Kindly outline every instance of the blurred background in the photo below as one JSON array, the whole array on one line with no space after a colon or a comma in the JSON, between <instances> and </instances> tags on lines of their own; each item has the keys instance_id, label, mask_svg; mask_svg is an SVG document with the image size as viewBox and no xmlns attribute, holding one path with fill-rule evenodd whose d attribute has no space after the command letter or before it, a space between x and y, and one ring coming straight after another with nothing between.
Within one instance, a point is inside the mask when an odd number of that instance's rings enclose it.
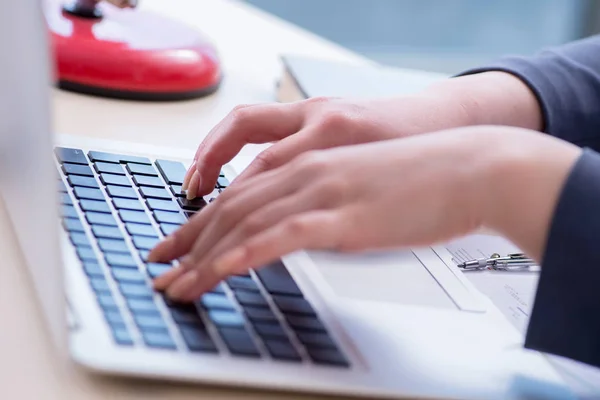
<instances>
[{"instance_id":1,"label":"blurred background","mask_svg":"<svg viewBox=\"0 0 600 400\"><path fill-rule=\"evenodd\" d=\"M422 69L450 74L484 63L505 54L530 54L543 47L556 45L589 35L600 31L600 1L594 0L358 0L245 0L250 3L317 34L340 44L378 62L393 66Z\"/></svg>"}]
</instances>

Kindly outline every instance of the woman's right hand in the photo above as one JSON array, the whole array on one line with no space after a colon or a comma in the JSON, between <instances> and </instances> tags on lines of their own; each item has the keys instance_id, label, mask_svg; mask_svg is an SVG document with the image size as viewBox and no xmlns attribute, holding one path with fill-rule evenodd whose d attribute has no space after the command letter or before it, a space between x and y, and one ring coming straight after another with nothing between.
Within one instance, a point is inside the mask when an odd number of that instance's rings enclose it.
<instances>
[{"instance_id":1,"label":"woman's right hand","mask_svg":"<svg viewBox=\"0 0 600 400\"><path fill-rule=\"evenodd\" d=\"M317 98L291 103L276 103L238 106L218 124L212 130L200 145L183 185L190 199L211 193L222 166L234 158L244 145L251 143L258 144L275 142L272 146L263 151L236 180L235 184L252 176L278 167L307 151L399 138L438 130L471 125L486 124L508 125L539 130L539 106L531 91L517 78L504 72L488 72L441 81L418 94L387 99L353 101L341 99Z\"/></svg>"}]
</instances>

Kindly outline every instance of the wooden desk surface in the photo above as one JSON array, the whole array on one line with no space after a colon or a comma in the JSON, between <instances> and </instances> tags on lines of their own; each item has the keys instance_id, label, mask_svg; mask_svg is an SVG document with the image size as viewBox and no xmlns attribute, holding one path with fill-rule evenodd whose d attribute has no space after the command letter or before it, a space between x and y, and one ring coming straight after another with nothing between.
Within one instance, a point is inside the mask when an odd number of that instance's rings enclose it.
<instances>
[{"instance_id":1,"label":"wooden desk surface","mask_svg":"<svg viewBox=\"0 0 600 400\"><path fill-rule=\"evenodd\" d=\"M211 97L182 103L152 104L107 100L58 91L54 93L54 125L56 132L69 134L178 147L195 148L210 128L224 116L235 104L273 101L276 81L281 71L277 54L289 52L338 59L361 60L358 56L237 1L225 0L141 0L141 7L162 13L197 27L214 39L220 51L225 68L226 78L220 91ZM58 399L62 400L79 399L228 399L315 398L297 395L210 388L205 386L181 385L96 377L58 361L48 340L15 238L8 223L6 211L0 207L0 253L3 257L0 284L0 314L2 321L0 332L0 399Z\"/></svg>"}]
</instances>

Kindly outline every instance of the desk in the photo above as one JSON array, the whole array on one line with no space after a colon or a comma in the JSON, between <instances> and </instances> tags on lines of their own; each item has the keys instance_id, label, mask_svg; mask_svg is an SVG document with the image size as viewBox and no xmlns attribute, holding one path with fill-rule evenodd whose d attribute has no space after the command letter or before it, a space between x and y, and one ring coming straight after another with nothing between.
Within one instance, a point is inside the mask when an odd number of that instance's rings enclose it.
<instances>
[{"instance_id":1,"label":"desk","mask_svg":"<svg viewBox=\"0 0 600 400\"><path fill-rule=\"evenodd\" d=\"M195 148L212 126L227 114L236 104L274 101L274 86L280 71L278 53L285 52L307 54L341 60L364 61L358 56L240 2L229 0L141 0L141 8L160 12L202 29L218 43L225 69L226 78L220 91L211 97L190 102L166 104L146 104L93 98L56 90L53 94L54 128L61 133L134 142L144 142L161 146ZM58 363L45 331L16 241L9 226L6 211L0 207L0 253L3 257L2 268L3 276L0 282L0 314L3 318L0 333L0 399L61 399L173 399L260 399L281 398L281 394L209 388L204 386L181 385L102 378L92 376L72 366L64 370L57 367ZM309 398L299 395L285 395L288 399Z\"/></svg>"}]
</instances>

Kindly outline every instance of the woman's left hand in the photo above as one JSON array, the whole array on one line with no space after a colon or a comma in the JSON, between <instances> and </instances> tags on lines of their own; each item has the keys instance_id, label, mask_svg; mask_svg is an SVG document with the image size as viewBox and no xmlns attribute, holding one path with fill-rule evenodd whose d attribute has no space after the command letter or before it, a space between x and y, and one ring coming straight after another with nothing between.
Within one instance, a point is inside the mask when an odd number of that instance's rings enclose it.
<instances>
[{"instance_id":1,"label":"woman's left hand","mask_svg":"<svg viewBox=\"0 0 600 400\"><path fill-rule=\"evenodd\" d=\"M369 144L308 152L278 168L253 177L224 191L217 199L153 250L149 259L153 261L169 261L179 258L180 266L155 279L155 288L180 301L194 300L229 275L242 273L300 249L329 249L346 252L395 247L421 246L443 241L468 233L483 225L502 231L503 212L512 219L521 216L528 232L521 245L524 250L539 252L555 202L568 169L578 153L575 147L542 134L520 129L485 127L464 128ZM515 184L519 187L515 210L507 194ZM537 185L521 186L521 180L535 178Z\"/></svg>"}]
</instances>

